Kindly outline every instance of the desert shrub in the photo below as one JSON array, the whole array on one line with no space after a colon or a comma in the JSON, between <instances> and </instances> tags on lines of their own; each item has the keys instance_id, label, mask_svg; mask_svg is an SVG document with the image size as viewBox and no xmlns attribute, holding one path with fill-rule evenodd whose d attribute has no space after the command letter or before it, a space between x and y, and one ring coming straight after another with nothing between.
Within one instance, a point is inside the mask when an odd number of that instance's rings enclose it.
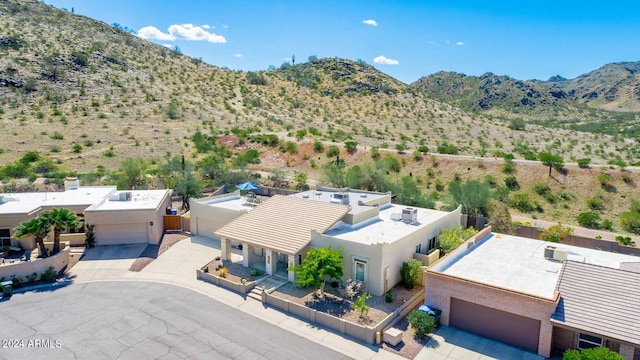
<instances>
[{"instance_id":1,"label":"desert shrub","mask_svg":"<svg viewBox=\"0 0 640 360\"><path fill-rule=\"evenodd\" d=\"M523 212L531 212L535 209L534 205L530 202L529 195L525 193L516 193L518 194L513 194L511 201L511 206Z\"/></svg>"},{"instance_id":2,"label":"desert shrub","mask_svg":"<svg viewBox=\"0 0 640 360\"><path fill-rule=\"evenodd\" d=\"M412 259L407 262L403 262L401 267L400 272L404 286L408 289L413 289L420 281L420 277L423 275L422 264L419 260Z\"/></svg>"},{"instance_id":3,"label":"desert shrub","mask_svg":"<svg viewBox=\"0 0 640 360\"><path fill-rule=\"evenodd\" d=\"M596 177L597 181L603 186L607 186L611 180L611 176L609 174L605 173L599 173Z\"/></svg>"},{"instance_id":4,"label":"desert shrub","mask_svg":"<svg viewBox=\"0 0 640 360\"><path fill-rule=\"evenodd\" d=\"M340 151L339 147L335 145L330 145L327 149L325 153L328 159L329 158L335 157L339 155Z\"/></svg>"},{"instance_id":5,"label":"desert shrub","mask_svg":"<svg viewBox=\"0 0 640 360\"><path fill-rule=\"evenodd\" d=\"M507 188L512 191L519 190L520 188L520 186L516 178L517 177L511 176L504 179L504 182Z\"/></svg>"},{"instance_id":6,"label":"desert shrub","mask_svg":"<svg viewBox=\"0 0 640 360\"><path fill-rule=\"evenodd\" d=\"M612 229L613 231L613 223L611 220L607 219L606 219L602 221L601 227L602 229L611 231Z\"/></svg>"},{"instance_id":7,"label":"desert shrub","mask_svg":"<svg viewBox=\"0 0 640 360\"><path fill-rule=\"evenodd\" d=\"M313 151L317 153L322 153L324 150L324 145L321 141L317 140L313 142Z\"/></svg>"},{"instance_id":8,"label":"desert shrub","mask_svg":"<svg viewBox=\"0 0 640 360\"><path fill-rule=\"evenodd\" d=\"M547 194L551 190L548 184L540 182L536 182L532 187L532 189L535 193L539 195L543 195Z\"/></svg>"},{"instance_id":9,"label":"desert shrub","mask_svg":"<svg viewBox=\"0 0 640 360\"><path fill-rule=\"evenodd\" d=\"M598 213L591 211L587 211L589 212L583 212L578 215L577 220L578 224L583 227L591 228L592 229L596 229L600 228L600 216Z\"/></svg>"},{"instance_id":10,"label":"desert shrub","mask_svg":"<svg viewBox=\"0 0 640 360\"><path fill-rule=\"evenodd\" d=\"M625 172L624 171L621 175L621 179L627 184L631 184L633 183L633 179L631 177L629 173Z\"/></svg>"},{"instance_id":11,"label":"desert shrub","mask_svg":"<svg viewBox=\"0 0 640 360\"><path fill-rule=\"evenodd\" d=\"M580 168L589 168L590 166L591 159L589 158L582 158L577 160L577 163Z\"/></svg>"},{"instance_id":12,"label":"desert shrub","mask_svg":"<svg viewBox=\"0 0 640 360\"><path fill-rule=\"evenodd\" d=\"M393 289L389 289L385 294L385 302L390 303L391 303L395 300L394 299Z\"/></svg>"},{"instance_id":13,"label":"desert shrub","mask_svg":"<svg viewBox=\"0 0 640 360\"><path fill-rule=\"evenodd\" d=\"M603 210L604 208L604 203L602 198L600 197L595 197L587 199L587 204L591 209L596 210Z\"/></svg>"},{"instance_id":14,"label":"desert shrub","mask_svg":"<svg viewBox=\"0 0 640 360\"><path fill-rule=\"evenodd\" d=\"M524 119L520 118L513 118L515 119L511 119L509 126L510 129L518 131L525 130L526 126Z\"/></svg>"},{"instance_id":15,"label":"desert shrub","mask_svg":"<svg viewBox=\"0 0 640 360\"><path fill-rule=\"evenodd\" d=\"M408 321L410 325L414 330L416 336L420 338L424 338L435 329L435 318L423 312L413 310L407 317Z\"/></svg>"},{"instance_id":16,"label":"desert shrub","mask_svg":"<svg viewBox=\"0 0 640 360\"><path fill-rule=\"evenodd\" d=\"M512 160L506 158L501 168L501 171L506 174L509 174L515 172L516 169L515 164Z\"/></svg>"},{"instance_id":17,"label":"desert shrub","mask_svg":"<svg viewBox=\"0 0 640 360\"><path fill-rule=\"evenodd\" d=\"M298 152L297 144L291 141L286 141L282 146L282 151L285 152L286 152L292 155Z\"/></svg>"},{"instance_id":18,"label":"desert shrub","mask_svg":"<svg viewBox=\"0 0 640 360\"><path fill-rule=\"evenodd\" d=\"M45 272L41 274L41 277L40 277L43 282L47 282L51 283L55 282L57 276L57 272L56 272L54 267L50 266Z\"/></svg>"},{"instance_id":19,"label":"desert shrub","mask_svg":"<svg viewBox=\"0 0 640 360\"><path fill-rule=\"evenodd\" d=\"M627 231L631 232L635 234L640 234L640 212L629 211L627 212L623 212L620 216L620 221L623 228Z\"/></svg>"},{"instance_id":20,"label":"desert shrub","mask_svg":"<svg viewBox=\"0 0 640 360\"><path fill-rule=\"evenodd\" d=\"M437 153L443 154L447 154L456 155L459 153L459 149L454 145L447 143L443 143L437 147Z\"/></svg>"}]
</instances>

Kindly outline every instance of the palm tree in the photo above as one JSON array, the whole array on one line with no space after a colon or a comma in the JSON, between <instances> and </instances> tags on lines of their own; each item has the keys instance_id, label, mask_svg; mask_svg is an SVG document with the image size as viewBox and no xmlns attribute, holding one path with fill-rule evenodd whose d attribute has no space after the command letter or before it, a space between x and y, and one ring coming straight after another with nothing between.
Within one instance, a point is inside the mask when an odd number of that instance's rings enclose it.
<instances>
[{"instance_id":1,"label":"palm tree","mask_svg":"<svg viewBox=\"0 0 640 360\"><path fill-rule=\"evenodd\" d=\"M44 212L41 215L49 225L54 227L54 239L53 254L60 252L60 234L65 228L70 229L76 229L82 226L77 215L69 209L59 208L55 208Z\"/></svg>"},{"instance_id":2,"label":"palm tree","mask_svg":"<svg viewBox=\"0 0 640 360\"><path fill-rule=\"evenodd\" d=\"M20 223L15 229L15 235L17 238L21 238L30 236L34 236L36 242L39 248L39 252L41 257L47 257L47 253L44 244L44 239L47 235L51 226L41 217L37 217Z\"/></svg>"}]
</instances>

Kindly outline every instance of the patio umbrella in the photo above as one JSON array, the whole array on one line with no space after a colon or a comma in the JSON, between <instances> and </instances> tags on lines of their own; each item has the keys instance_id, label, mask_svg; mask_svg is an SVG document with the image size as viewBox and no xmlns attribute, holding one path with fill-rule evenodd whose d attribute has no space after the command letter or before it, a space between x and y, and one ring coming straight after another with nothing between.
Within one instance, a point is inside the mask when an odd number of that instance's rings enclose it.
<instances>
[{"instance_id":1,"label":"patio umbrella","mask_svg":"<svg viewBox=\"0 0 640 360\"><path fill-rule=\"evenodd\" d=\"M235 186L237 187L236 188L242 191L247 191L256 190L261 188L261 186L254 184L251 182L246 182Z\"/></svg>"}]
</instances>

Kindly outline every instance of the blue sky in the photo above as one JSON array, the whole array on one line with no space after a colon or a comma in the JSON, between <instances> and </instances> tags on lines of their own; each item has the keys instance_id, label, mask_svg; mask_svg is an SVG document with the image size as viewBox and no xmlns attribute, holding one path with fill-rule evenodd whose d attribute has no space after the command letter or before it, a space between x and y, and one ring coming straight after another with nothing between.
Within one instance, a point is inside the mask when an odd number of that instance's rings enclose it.
<instances>
[{"instance_id":1,"label":"blue sky","mask_svg":"<svg viewBox=\"0 0 640 360\"><path fill-rule=\"evenodd\" d=\"M406 83L441 70L461 72L470 75L480 75L488 71L521 79L545 79L557 74L571 78L611 62L640 60L640 1L521 1L481 1L477 0L419 1L242 1L192 0L188 1L148 0L44 0L49 4L112 24L117 23L135 30L139 35L159 44L179 47L184 54L201 59L211 64L241 70L264 70L270 65L279 66L294 54L297 62L305 62L309 56L361 59Z\"/></svg>"}]
</instances>

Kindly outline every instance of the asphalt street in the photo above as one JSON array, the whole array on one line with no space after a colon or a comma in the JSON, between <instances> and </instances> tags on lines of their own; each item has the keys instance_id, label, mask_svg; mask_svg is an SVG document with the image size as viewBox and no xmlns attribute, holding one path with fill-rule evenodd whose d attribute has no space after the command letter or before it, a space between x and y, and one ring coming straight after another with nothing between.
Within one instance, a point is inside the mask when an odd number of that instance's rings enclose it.
<instances>
[{"instance_id":1,"label":"asphalt street","mask_svg":"<svg viewBox=\"0 0 640 360\"><path fill-rule=\"evenodd\" d=\"M29 292L15 295L8 301L0 302L0 359L246 359L339 359L345 356L194 291L165 284L140 282L94 282L70 285L53 291Z\"/></svg>"}]
</instances>

